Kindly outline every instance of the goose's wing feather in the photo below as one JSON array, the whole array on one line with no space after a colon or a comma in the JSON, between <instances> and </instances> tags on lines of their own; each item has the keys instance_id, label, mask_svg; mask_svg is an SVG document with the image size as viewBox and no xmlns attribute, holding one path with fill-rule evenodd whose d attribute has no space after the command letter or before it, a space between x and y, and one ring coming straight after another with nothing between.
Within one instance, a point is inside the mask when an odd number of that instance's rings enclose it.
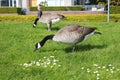
<instances>
[{"instance_id":1,"label":"goose's wing feather","mask_svg":"<svg viewBox=\"0 0 120 80\"><path fill-rule=\"evenodd\" d=\"M63 17L63 15L52 13L44 13L39 20L40 22L44 23L48 23L52 20L57 19L62 19Z\"/></svg>"},{"instance_id":2,"label":"goose's wing feather","mask_svg":"<svg viewBox=\"0 0 120 80\"><path fill-rule=\"evenodd\" d=\"M66 43L75 43L79 42L83 40L85 36L93 32L96 28L94 28L86 27L75 24L71 25L68 25L58 31L58 33L56 33L53 39L55 41Z\"/></svg>"},{"instance_id":3,"label":"goose's wing feather","mask_svg":"<svg viewBox=\"0 0 120 80\"><path fill-rule=\"evenodd\" d=\"M44 13L41 17L40 19L42 20L45 19L46 20L50 20L58 18L62 18L63 16L63 15L52 13Z\"/></svg>"},{"instance_id":4,"label":"goose's wing feather","mask_svg":"<svg viewBox=\"0 0 120 80\"><path fill-rule=\"evenodd\" d=\"M58 31L58 33L56 33L53 39L55 41L66 43L77 43L77 42L82 40L82 31L83 33L82 29L80 29L78 28L83 28L78 25L69 25L67 26L66 26Z\"/></svg>"},{"instance_id":5,"label":"goose's wing feather","mask_svg":"<svg viewBox=\"0 0 120 80\"><path fill-rule=\"evenodd\" d=\"M82 26L75 24L71 25L68 25L63 28L59 30L57 34L59 35L61 35L59 34L64 35L64 33L75 33L80 35L83 34L81 35L86 35L93 32L96 28L94 26L93 28L89 27Z\"/></svg>"},{"instance_id":6,"label":"goose's wing feather","mask_svg":"<svg viewBox=\"0 0 120 80\"><path fill-rule=\"evenodd\" d=\"M84 36L89 34L93 32L95 32L93 31L98 28L93 27L84 27L83 25L83 33L82 33Z\"/></svg>"}]
</instances>

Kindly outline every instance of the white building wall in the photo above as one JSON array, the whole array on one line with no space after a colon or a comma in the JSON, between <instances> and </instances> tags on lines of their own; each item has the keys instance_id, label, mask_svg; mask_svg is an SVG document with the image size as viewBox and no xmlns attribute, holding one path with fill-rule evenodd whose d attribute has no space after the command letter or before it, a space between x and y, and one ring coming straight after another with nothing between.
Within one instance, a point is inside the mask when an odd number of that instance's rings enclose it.
<instances>
[{"instance_id":1,"label":"white building wall","mask_svg":"<svg viewBox=\"0 0 120 80\"><path fill-rule=\"evenodd\" d=\"M25 14L28 14L29 10L29 0L22 0L22 4L21 8L25 11Z\"/></svg>"},{"instance_id":2,"label":"white building wall","mask_svg":"<svg viewBox=\"0 0 120 80\"><path fill-rule=\"evenodd\" d=\"M64 0L64 6L72 6L73 2L72 4L73 0Z\"/></svg>"},{"instance_id":3,"label":"white building wall","mask_svg":"<svg viewBox=\"0 0 120 80\"><path fill-rule=\"evenodd\" d=\"M50 6L70 6L74 5L74 0L35 0L37 1L37 5L36 3L37 6L40 2L44 1L47 1L47 5Z\"/></svg>"},{"instance_id":4,"label":"white building wall","mask_svg":"<svg viewBox=\"0 0 120 80\"><path fill-rule=\"evenodd\" d=\"M39 2L43 2L48 0L37 0L37 2L36 6L39 4L41 3Z\"/></svg>"},{"instance_id":5,"label":"white building wall","mask_svg":"<svg viewBox=\"0 0 120 80\"><path fill-rule=\"evenodd\" d=\"M48 7L49 6L56 6L56 0L47 0Z\"/></svg>"},{"instance_id":6,"label":"white building wall","mask_svg":"<svg viewBox=\"0 0 120 80\"><path fill-rule=\"evenodd\" d=\"M22 7L22 0L18 0L18 5L17 3L18 7Z\"/></svg>"},{"instance_id":7,"label":"white building wall","mask_svg":"<svg viewBox=\"0 0 120 80\"><path fill-rule=\"evenodd\" d=\"M28 8L27 4L27 0L22 0L22 8Z\"/></svg>"},{"instance_id":8,"label":"white building wall","mask_svg":"<svg viewBox=\"0 0 120 80\"><path fill-rule=\"evenodd\" d=\"M18 2L20 1L16 0L16 7L19 7L19 3Z\"/></svg>"},{"instance_id":9,"label":"white building wall","mask_svg":"<svg viewBox=\"0 0 120 80\"><path fill-rule=\"evenodd\" d=\"M48 6L72 6L72 4L73 0L46 0L48 4Z\"/></svg>"}]
</instances>

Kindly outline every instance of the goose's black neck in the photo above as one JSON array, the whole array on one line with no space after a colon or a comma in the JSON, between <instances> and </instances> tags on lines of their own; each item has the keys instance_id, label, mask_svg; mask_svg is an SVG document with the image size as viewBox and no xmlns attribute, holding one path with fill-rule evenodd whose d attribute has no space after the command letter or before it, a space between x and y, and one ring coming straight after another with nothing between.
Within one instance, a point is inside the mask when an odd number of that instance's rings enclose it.
<instances>
[{"instance_id":1,"label":"goose's black neck","mask_svg":"<svg viewBox=\"0 0 120 80\"><path fill-rule=\"evenodd\" d=\"M52 40L54 36L55 35L49 35L45 36L41 42L39 42L41 46L43 46L47 40Z\"/></svg>"}]
</instances>

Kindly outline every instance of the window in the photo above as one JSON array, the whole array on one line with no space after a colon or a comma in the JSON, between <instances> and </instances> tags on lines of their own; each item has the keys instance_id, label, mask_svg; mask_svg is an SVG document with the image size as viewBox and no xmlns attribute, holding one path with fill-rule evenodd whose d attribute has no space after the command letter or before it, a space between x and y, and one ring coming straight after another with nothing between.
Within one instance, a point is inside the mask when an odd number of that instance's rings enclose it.
<instances>
[{"instance_id":1,"label":"window","mask_svg":"<svg viewBox=\"0 0 120 80\"><path fill-rule=\"evenodd\" d=\"M1 6L9 6L9 1L7 0L0 0Z\"/></svg>"},{"instance_id":2,"label":"window","mask_svg":"<svg viewBox=\"0 0 120 80\"><path fill-rule=\"evenodd\" d=\"M0 0L0 6L3 7L16 7L16 0Z\"/></svg>"},{"instance_id":3,"label":"window","mask_svg":"<svg viewBox=\"0 0 120 80\"><path fill-rule=\"evenodd\" d=\"M74 0L74 5L83 5L87 3L87 4L91 2L88 0Z\"/></svg>"},{"instance_id":4,"label":"window","mask_svg":"<svg viewBox=\"0 0 120 80\"><path fill-rule=\"evenodd\" d=\"M91 2L89 0L85 0L85 4L89 4Z\"/></svg>"}]
</instances>

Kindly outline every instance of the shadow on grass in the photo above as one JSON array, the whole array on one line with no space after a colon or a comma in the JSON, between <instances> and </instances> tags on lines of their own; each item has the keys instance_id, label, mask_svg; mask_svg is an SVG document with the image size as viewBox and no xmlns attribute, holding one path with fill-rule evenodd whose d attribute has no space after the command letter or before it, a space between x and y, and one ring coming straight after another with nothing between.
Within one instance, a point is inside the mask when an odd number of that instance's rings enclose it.
<instances>
[{"instance_id":1,"label":"shadow on grass","mask_svg":"<svg viewBox=\"0 0 120 80\"><path fill-rule=\"evenodd\" d=\"M51 30L54 30L57 31L61 29L58 27L52 27Z\"/></svg>"},{"instance_id":2,"label":"shadow on grass","mask_svg":"<svg viewBox=\"0 0 120 80\"><path fill-rule=\"evenodd\" d=\"M89 44L85 45L77 45L75 52L88 51L92 49L102 49L108 46L106 45L92 45ZM59 48L50 50L48 49L49 50L41 49L36 50L41 53L42 52L53 52L53 53L58 51L62 51L61 50L61 49L57 49ZM72 46L68 47L64 49L62 49L63 50L67 53L72 53ZM36 52L36 51L35 50L35 52Z\"/></svg>"},{"instance_id":3,"label":"shadow on grass","mask_svg":"<svg viewBox=\"0 0 120 80\"><path fill-rule=\"evenodd\" d=\"M76 52L83 51L89 51L89 50L97 48L97 49L101 49L106 47L108 45L92 45L89 44L85 45L77 45L75 52L76 50ZM68 53L72 52L72 47L69 47L64 50Z\"/></svg>"},{"instance_id":4,"label":"shadow on grass","mask_svg":"<svg viewBox=\"0 0 120 80\"><path fill-rule=\"evenodd\" d=\"M61 28L52 26L51 29L51 31L56 31L61 30L59 29ZM46 26L47 27L43 27L41 28L40 26L36 26L44 30L48 31L48 27Z\"/></svg>"}]
</instances>

